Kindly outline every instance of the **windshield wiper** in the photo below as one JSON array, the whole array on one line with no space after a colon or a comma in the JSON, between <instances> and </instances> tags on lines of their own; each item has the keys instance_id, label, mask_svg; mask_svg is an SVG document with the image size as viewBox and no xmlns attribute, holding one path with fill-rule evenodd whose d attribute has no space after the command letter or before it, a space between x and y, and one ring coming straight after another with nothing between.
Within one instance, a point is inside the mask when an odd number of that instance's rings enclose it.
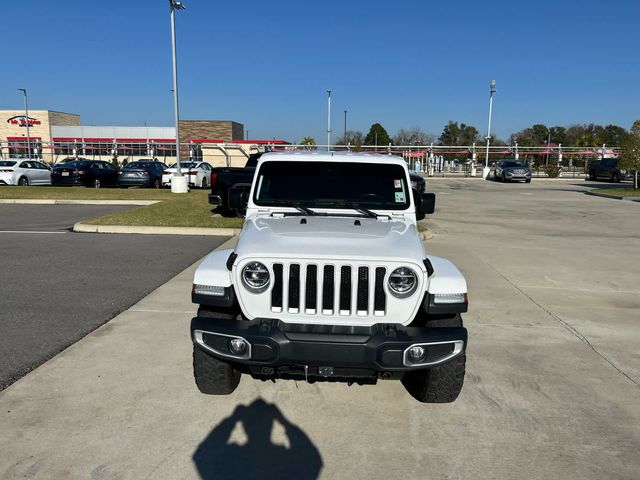
<instances>
[{"instance_id":1,"label":"windshield wiper","mask_svg":"<svg viewBox=\"0 0 640 480\"><path fill-rule=\"evenodd\" d=\"M369 218L374 218L378 219L379 215L372 211L364 207L357 203L345 202L322 202L334 207L341 208L352 209L361 214Z\"/></svg>"},{"instance_id":2,"label":"windshield wiper","mask_svg":"<svg viewBox=\"0 0 640 480\"><path fill-rule=\"evenodd\" d=\"M297 209L300 212L308 215L311 216L317 215L317 213L309 208L306 207L289 201L272 201L273 204Z\"/></svg>"}]
</instances>

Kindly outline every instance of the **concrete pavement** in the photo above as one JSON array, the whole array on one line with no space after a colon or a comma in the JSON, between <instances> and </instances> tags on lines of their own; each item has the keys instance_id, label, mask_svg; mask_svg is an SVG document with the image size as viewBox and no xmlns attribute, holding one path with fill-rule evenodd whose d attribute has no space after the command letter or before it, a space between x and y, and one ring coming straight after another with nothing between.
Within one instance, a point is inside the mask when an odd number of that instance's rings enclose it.
<instances>
[{"instance_id":1,"label":"concrete pavement","mask_svg":"<svg viewBox=\"0 0 640 480\"><path fill-rule=\"evenodd\" d=\"M635 266L640 228L636 204L586 196L574 184L501 184L453 179L430 181L427 188L440 194L427 248L454 261L469 278L471 309L464 319L470 335L467 374L461 397L451 405L422 405L413 400L398 382L380 382L377 386L351 387L342 384L264 383L244 377L237 391L229 397L206 397L197 392L191 376L191 347L187 327L196 307L188 301L193 265L128 310L0 393L0 478L266 478L557 479L637 479L640 471L640 404L638 339L639 275Z\"/></svg>"}]
</instances>

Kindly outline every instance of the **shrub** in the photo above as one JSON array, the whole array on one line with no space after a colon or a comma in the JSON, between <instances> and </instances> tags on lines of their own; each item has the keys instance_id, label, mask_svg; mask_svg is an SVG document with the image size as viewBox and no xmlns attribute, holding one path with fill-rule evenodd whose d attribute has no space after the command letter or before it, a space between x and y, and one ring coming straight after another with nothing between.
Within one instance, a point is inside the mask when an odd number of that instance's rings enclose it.
<instances>
[{"instance_id":1,"label":"shrub","mask_svg":"<svg viewBox=\"0 0 640 480\"><path fill-rule=\"evenodd\" d=\"M562 172L562 168L556 165L550 165L552 164L544 166L543 170L548 177L551 178L555 178L559 177Z\"/></svg>"}]
</instances>

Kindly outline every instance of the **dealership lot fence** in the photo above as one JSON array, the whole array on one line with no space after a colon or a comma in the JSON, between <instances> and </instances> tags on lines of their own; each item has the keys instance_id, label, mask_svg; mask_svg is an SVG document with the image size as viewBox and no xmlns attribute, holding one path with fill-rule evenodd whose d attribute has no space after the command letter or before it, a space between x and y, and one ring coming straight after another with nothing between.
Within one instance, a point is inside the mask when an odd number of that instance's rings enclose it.
<instances>
[{"instance_id":1,"label":"dealership lot fence","mask_svg":"<svg viewBox=\"0 0 640 480\"><path fill-rule=\"evenodd\" d=\"M180 144L181 161L206 161L214 166L242 167L251 153L275 151L325 152L329 150L339 152L357 152L398 155L405 158L411 170L416 172L472 174L473 167L484 167L487 147L474 145L466 146L436 145L330 145L298 145L281 142L253 141L222 142L207 140L197 140ZM0 159L36 159L53 165L68 157L110 161L119 165L136 160L152 158L168 164L174 163L176 158L176 142L136 141L97 141L93 139L77 139L66 141L43 142L35 139L29 141L25 138L20 140L0 141ZM621 153L619 148L606 146L578 147L555 145L536 147L512 146L489 146L489 164L504 158L515 158L527 162L531 167L533 173L542 176L546 165L554 165L562 167L564 175L583 175L591 161L616 157Z\"/></svg>"}]
</instances>

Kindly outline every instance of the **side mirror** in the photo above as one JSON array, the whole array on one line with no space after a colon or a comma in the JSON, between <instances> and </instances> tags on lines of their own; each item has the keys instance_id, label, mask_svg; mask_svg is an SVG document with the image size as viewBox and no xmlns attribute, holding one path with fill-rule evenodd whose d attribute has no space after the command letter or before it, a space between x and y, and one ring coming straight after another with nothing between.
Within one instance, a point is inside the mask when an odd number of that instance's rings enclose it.
<instances>
[{"instance_id":1,"label":"side mirror","mask_svg":"<svg viewBox=\"0 0 640 480\"><path fill-rule=\"evenodd\" d=\"M420 194L414 188L413 193L414 201L416 208L416 218L418 221L424 219L426 214L430 214L434 213L435 209L435 193L424 193Z\"/></svg>"}]
</instances>

